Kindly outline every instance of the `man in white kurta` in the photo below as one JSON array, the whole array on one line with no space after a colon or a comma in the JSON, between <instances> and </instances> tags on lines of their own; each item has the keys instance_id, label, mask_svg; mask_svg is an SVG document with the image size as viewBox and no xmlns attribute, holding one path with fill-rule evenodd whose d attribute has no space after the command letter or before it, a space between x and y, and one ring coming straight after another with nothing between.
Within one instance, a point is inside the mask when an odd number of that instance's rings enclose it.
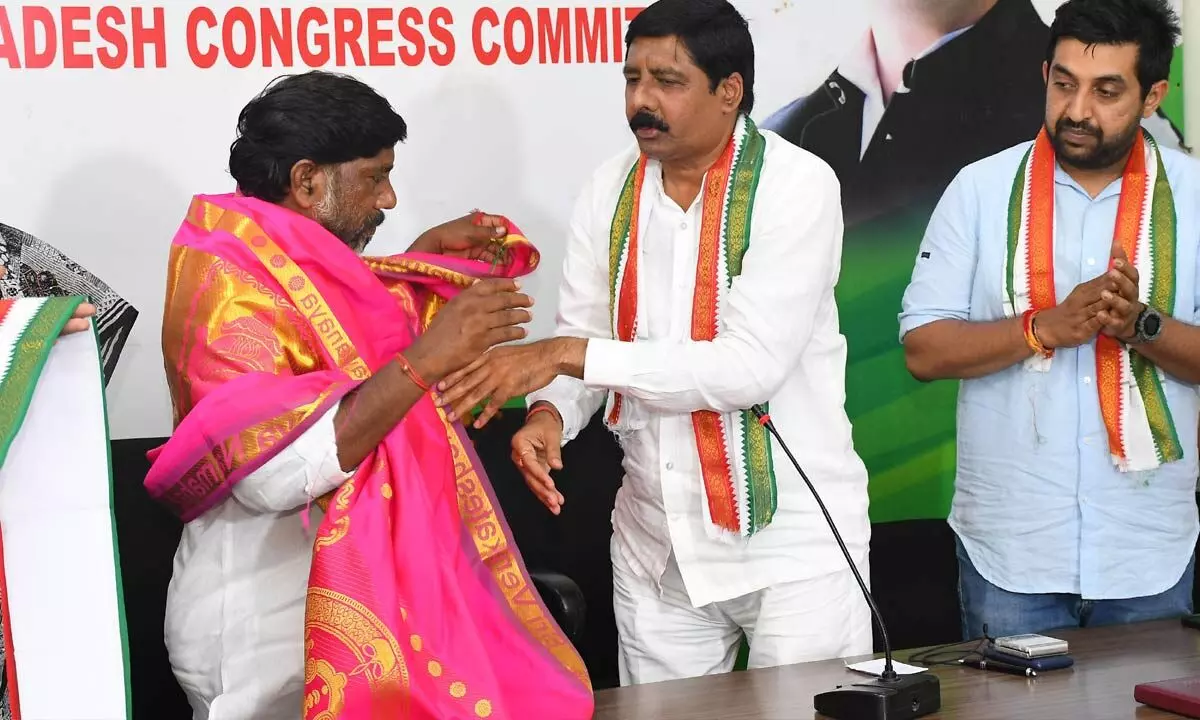
<instances>
[{"instance_id":1,"label":"man in white kurta","mask_svg":"<svg viewBox=\"0 0 1200 720\"><path fill-rule=\"evenodd\" d=\"M641 411L645 425L621 435L625 473L613 514L614 601L619 635L622 683L655 681L731 670L743 630L750 641L750 666L769 666L871 651L871 621L865 602L813 498L778 446L773 449L779 504L772 523L750 539L731 543L709 537L691 410L736 410L769 400L772 420L822 496L865 577L869 536L866 469L852 447L850 424L843 408L846 344L839 331L833 289L839 270L841 227L837 180L822 161L767 132L767 151L754 210L755 227L742 274L728 295L721 334L713 342L689 342L700 219L699 202L683 210L664 195L656 162L646 168L654 200L647 213L640 296L644 304L643 333L633 344L608 339L607 255L612 207L637 153L634 147L602 166L582 194L574 212L562 284L556 335L589 337L583 380L563 376L528 397L529 404L550 403L563 419L562 442L571 441L603 405L609 391L621 391L631 415Z\"/></svg>"},{"instance_id":2,"label":"man in white kurta","mask_svg":"<svg viewBox=\"0 0 1200 720\"><path fill-rule=\"evenodd\" d=\"M728 203L706 201L722 178L735 176L757 133L746 115L749 70L717 78L703 67L710 58L694 27L728 33L726 48L752 48L746 25L727 2L663 0L647 9L629 29L632 42L626 66L627 112L639 142L599 167L580 195L570 224L554 340L491 350L481 361L443 383L443 401L459 413L488 397L482 423L504 399L530 390L528 423L514 438L513 456L534 492L556 514L563 501L547 471L561 468L560 444L571 441L601 408L623 447L625 476L612 514L614 590L621 684L650 682L732 670L743 634L749 641L752 668L870 652L872 641L870 612L818 506L776 442L771 449L777 504L757 524L739 497L735 529L717 527L699 456L695 411L713 411L737 423L745 410L762 403L821 494L864 577L869 543L867 473L852 444L851 427L843 406L846 343L839 331L834 289L838 277L843 230L838 181L826 163L769 132L761 133L761 166L749 211L749 241L737 276L712 288L719 296L715 337L697 341L698 265L706 256L706 219L732 227L738 214L737 183ZM622 235L615 219L633 195L636 221L622 250L609 252ZM635 331L624 339L620 325L627 298L636 295ZM726 423L727 447L735 456L741 431ZM688 164L700 168L690 193L686 185ZM732 163L733 173L718 173L722 162ZM558 479L571 482L570 467Z\"/></svg>"}]
</instances>

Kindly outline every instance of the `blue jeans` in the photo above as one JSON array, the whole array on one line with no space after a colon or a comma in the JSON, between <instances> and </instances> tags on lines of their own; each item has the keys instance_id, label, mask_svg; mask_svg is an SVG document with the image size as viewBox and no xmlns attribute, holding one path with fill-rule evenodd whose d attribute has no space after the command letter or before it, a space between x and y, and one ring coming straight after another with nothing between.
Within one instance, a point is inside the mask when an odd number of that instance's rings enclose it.
<instances>
[{"instance_id":1,"label":"blue jeans","mask_svg":"<svg viewBox=\"0 0 1200 720\"><path fill-rule=\"evenodd\" d=\"M964 641L983 637L983 625L987 623L987 634L992 637L1045 632L1057 629L1101 626L1179 617L1192 613L1192 599L1195 556L1191 558L1180 580L1171 588L1157 595L1127 599L1087 600L1078 595L1061 593L1031 594L1009 592L989 582L976 571L961 542L956 536L956 550L959 568L959 594Z\"/></svg>"}]
</instances>

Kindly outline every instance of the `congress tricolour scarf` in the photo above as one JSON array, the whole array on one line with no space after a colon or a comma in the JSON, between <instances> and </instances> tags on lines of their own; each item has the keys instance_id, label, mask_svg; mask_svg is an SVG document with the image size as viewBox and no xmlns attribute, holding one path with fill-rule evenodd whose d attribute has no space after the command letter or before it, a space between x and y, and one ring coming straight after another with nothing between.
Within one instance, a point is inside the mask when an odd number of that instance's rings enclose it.
<instances>
[{"instance_id":1,"label":"congress tricolour scarf","mask_svg":"<svg viewBox=\"0 0 1200 720\"><path fill-rule=\"evenodd\" d=\"M742 115L724 152L706 175L702 192L702 215L690 338L697 341L712 341L720 330L720 309L733 279L740 274L743 257L750 244L754 199L763 164L765 140L748 117ZM746 410L733 413L693 411L692 420L706 494L710 534L717 538L748 537L770 524L778 503L769 436L754 414ZM613 338L625 342L636 341L639 285L640 231L648 158L642 154L630 170L617 203L610 233L610 313ZM606 424L616 432L622 431L626 400L621 394L611 393L606 410Z\"/></svg>"},{"instance_id":2,"label":"congress tricolour scarf","mask_svg":"<svg viewBox=\"0 0 1200 720\"><path fill-rule=\"evenodd\" d=\"M1148 470L1182 458L1183 452L1163 390L1161 370L1133 349L1102 333L1096 340L1097 389L1111 455L1116 466L1123 472ZM1163 313L1172 315L1175 301L1176 219L1172 194L1157 144L1147 132L1139 135L1125 167L1114 236L1139 273L1139 301ZM1010 318L1056 306L1054 283L1054 149L1044 128L1018 168L1010 199L1007 259L1004 272L1005 312ZM1052 359L1036 355L1025 362L1030 370L1047 372Z\"/></svg>"},{"instance_id":3,"label":"congress tricolour scarf","mask_svg":"<svg viewBox=\"0 0 1200 720\"><path fill-rule=\"evenodd\" d=\"M57 297L0 300L0 607L3 619L4 674L7 686L0 712L6 707L13 718L31 720L115 719L132 717L127 648L117 551L101 359L95 331L58 337L82 297Z\"/></svg>"}]
</instances>

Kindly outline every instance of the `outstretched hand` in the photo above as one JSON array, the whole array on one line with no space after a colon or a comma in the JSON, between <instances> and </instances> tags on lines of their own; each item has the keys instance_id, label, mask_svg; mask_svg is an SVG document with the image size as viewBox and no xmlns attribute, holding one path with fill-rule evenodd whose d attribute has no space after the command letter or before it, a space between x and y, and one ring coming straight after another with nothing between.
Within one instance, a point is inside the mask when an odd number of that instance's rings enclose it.
<instances>
[{"instance_id":1,"label":"outstretched hand","mask_svg":"<svg viewBox=\"0 0 1200 720\"><path fill-rule=\"evenodd\" d=\"M549 510L556 515L560 513L564 498L557 489L550 474L551 470L561 470L563 466L561 456L562 422L556 410L550 406L528 415L524 427L515 434L512 440L512 460L521 473L528 487Z\"/></svg>"},{"instance_id":2,"label":"outstretched hand","mask_svg":"<svg viewBox=\"0 0 1200 720\"><path fill-rule=\"evenodd\" d=\"M481 428L511 399L542 388L549 384L558 375L554 340L544 340L528 344L493 348L465 367L446 376L437 386L437 401L440 406L451 408L448 417L452 422L465 417L481 403L486 403L474 424L474 428Z\"/></svg>"}]
</instances>

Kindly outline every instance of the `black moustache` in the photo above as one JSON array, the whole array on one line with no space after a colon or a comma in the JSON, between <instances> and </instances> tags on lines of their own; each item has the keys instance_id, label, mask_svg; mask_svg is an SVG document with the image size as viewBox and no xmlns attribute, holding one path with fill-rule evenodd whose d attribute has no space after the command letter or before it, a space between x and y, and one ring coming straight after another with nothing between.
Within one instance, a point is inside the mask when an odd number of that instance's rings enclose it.
<instances>
[{"instance_id":1,"label":"black moustache","mask_svg":"<svg viewBox=\"0 0 1200 720\"><path fill-rule=\"evenodd\" d=\"M636 131L642 129L654 129L663 132L669 132L669 126L661 119L645 111L639 111L630 119L629 124L631 131Z\"/></svg>"},{"instance_id":2,"label":"black moustache","mask_svg":"<svg viewBox=\"0 0 1200 720\"><path fill-rule=\"evenodd\" d=\"M1099 133L1098 129L1087 124L1079 124L1068 122L1060 122L1058 128L1059 132L1069 131L1068 130L1090 135L1097 136Z\"/></svg>"}]
</instances>

